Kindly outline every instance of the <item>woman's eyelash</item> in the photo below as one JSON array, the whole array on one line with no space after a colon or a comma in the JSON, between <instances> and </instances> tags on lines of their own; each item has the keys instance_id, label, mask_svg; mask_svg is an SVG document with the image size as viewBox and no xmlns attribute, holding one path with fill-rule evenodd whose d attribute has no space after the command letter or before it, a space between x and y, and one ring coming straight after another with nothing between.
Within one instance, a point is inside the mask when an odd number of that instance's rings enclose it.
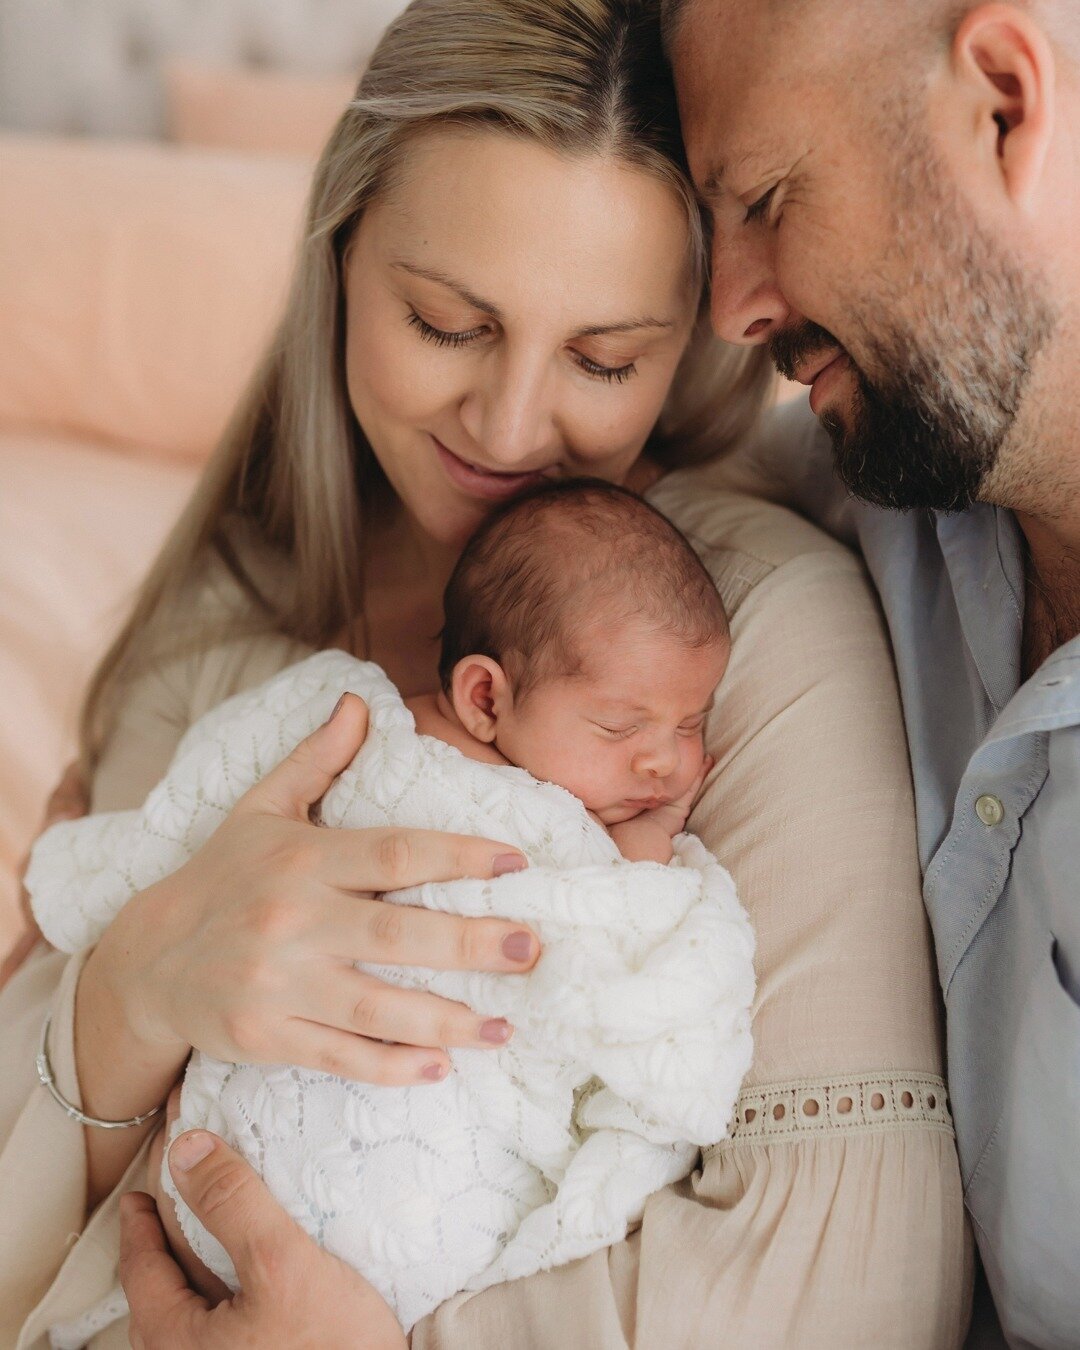
<instances>
[{"instance_id":1,"label":"woman's eyelash","mask_svg":"<svg viewBox=\"0 0 1080 1350\"><path fill-rule=\"evenodd\" d=\"M422 338L440 347L459 348L469 345L484 335L487 330L483 327L461 332L438 329L424 320L417 312L411 311L406 321L416 329ZM636 373L636 366L632 363L619 367L606 367L576 352L575 361L590 376L608 382L623 383Z\"/></svg>"},{"instance_id":2,"label":"woman's eyelash","mask_svg":"<svg viewBox=\"0 0 1080 1350\"><path fill-rule=\"evenodd\" d=\"M776 191L776 184L747 207L745 213L744 224L763 219L766 215L772 199Z\"/></svg>"},{"instance_id":3,"label":"woman's eyelash","mask_svg":"<svg viewBox=\"0 0 1080 1350\"><path fill-rule=\"evenodd\" d=\"M423 339L441 347L457 348L467 345L483 335L485 329L481 327L463 332L441 330L428 323L415 312L411 311L406 321L417 330Z\"/></svg>"},{"instance_id":4,"label":"woman's eyelash","mask_svg":"<svg viewBox=\"0 0 1080 1350\"><path fill-rule=\"evenodd\" d=\"M578 353L575 358L583 370L590 375L608 382L619 383L625 383L636 371L636 366L632 362L620 367L606 367Z\"/></svg>"}]
</instances>

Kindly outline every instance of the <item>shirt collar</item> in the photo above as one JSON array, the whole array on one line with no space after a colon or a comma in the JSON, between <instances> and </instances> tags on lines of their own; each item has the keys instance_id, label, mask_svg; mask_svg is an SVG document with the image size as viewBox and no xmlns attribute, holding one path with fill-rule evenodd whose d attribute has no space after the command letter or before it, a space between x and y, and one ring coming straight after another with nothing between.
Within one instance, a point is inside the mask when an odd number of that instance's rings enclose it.
<instances>
[{"instance_id":1,"label":"shirt collar","mask_svg":"<svg viewBox=\"0 0 1080 1350\"><path fill-rule=\"evenodd\" d=\"M1024 558L1021 531L1011 511L977 502L965 511L954 513L935 512L936 531L952 586L965 639L990 702L998 714L1005 708L1022 683L1022 638L1024 603Z\"/></svg>"}]
</instances>

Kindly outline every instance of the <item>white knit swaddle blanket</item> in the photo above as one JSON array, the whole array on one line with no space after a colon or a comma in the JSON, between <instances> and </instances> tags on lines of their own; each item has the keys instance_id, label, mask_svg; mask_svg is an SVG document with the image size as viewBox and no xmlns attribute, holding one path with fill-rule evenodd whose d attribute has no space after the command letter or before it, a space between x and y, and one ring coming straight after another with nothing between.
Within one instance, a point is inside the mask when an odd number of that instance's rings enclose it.
<instances>
[{"instance_id":1,"label":"white knit swaddle blanket","mask_svg":"<svg viewBox=\"0 0 1080 1350\"><path fill-rule=\"evenodd\" d=\"M729 876L693 835L677 837L673 864L628 863L574 796L515 767L480 764L437 740L416 734L412 716L380 668L332 650L318 654L209 713L188 731L167 774L141 809L58 824L37 842L27 880L36 916L48 941L69 952L91 945L130 896L178 869L212 833L242 794L325 720L343 689L360 694L370 707L370 729L363 749L322 800L321 821L331 827L415 826L483 836L517 845L530 859L529 869L488 882L465 880L396 892L386 900L467 915L494 915L529 923L541 936L544 954L530 975L500 975L364 966L390 983L432 991L514 1024L515 1036L502 1050L451 1052L452 1073L439 1085L384 1089L290 1066L230 1065L195 1052L186 1072L177 1131L206 1126L245 1154L295 1219L327 1248L361 1271L390 1303L406 1329L448 1297L566 1262L618 1241L641 1214L647 1196L690 1171L698 1148L723 1138L750 1055L753 936ZM234 1288L237 1280L226 1253L179 1202L181 1225L200 1259ZM166 1167L162 1182L177 1199Z\"/></svg>"}]
</instances>

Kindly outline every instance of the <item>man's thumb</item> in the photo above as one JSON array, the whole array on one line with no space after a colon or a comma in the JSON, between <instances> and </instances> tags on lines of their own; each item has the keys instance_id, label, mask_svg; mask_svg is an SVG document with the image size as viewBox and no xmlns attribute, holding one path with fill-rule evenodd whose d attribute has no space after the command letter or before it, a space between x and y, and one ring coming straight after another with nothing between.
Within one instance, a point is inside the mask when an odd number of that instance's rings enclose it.
<instances>
[{"instance_id":1,"label":"man's thumb","mask_svg":"<svg viewBox=\"0 0 1080 1350\"><path fill-rule=\"evenodd\" d=\"M368 706L357 694L345 693L341 697L327 721L298 744L290 754L246 794L247 803L294 819L308 820L310 808L324 796L335 778L351 763L366 739L368 727Z\"/></svg>"},{"instance_id":2,"label":"man's thumb","mask_svg":"<svg viewBox=\"0 0 1080 1350\"><path fill-rule=\"evenodd\" d=\"M292 1259L297 1259L312 1240L294 1223L246 1161L213 1133L197 1129L177 1136L167 1152L170 1172L180 1194L198 1220L219 1241L232 1260L241 1286L249 1291L267 1278L268 1269L277 1268L282 1247L295 1248Z\"/></svg>"}]
</instances>

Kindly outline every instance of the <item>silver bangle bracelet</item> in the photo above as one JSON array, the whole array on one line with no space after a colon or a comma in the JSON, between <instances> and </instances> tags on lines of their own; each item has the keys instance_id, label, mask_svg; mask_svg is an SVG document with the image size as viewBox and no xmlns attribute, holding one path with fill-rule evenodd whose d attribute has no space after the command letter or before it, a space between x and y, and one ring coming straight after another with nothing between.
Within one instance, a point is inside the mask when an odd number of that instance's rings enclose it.
<instances>
[{"instance_id":1,"label":"silver bangle bracelet","mask_svg":"<svg viewBox=\"0 0 1080 1350\"><path fill-rule=\"evenodd\" d=\"M51 1025L51 1014L46 1019L42 1030L40 1046L36 1059L37 1074L40 1082L69 1117L83 1125L107 1129L121 1129L139 1126L161 1111L161 1106L157 1106L142 1114L123 1120L105 1120L89 1116L63 1096L57 1088L48 1055L48 1036Z\"/></svg>"}]
</instances>

